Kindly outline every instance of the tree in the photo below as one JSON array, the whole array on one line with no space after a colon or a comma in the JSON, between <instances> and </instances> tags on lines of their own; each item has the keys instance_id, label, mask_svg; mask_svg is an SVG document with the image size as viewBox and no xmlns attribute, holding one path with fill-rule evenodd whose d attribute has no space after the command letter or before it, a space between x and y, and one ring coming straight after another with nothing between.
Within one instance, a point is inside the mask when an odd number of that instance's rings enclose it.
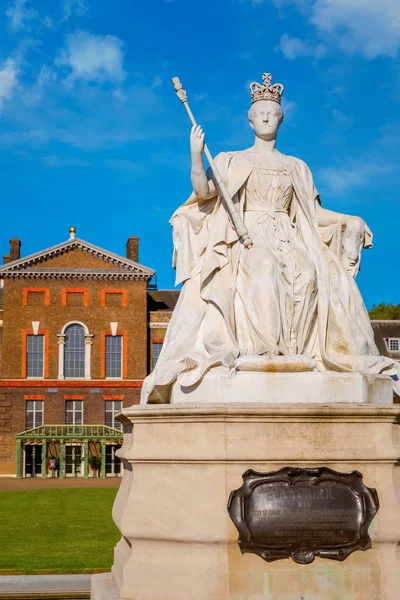
<instances>
[{"instance_id":1,"label":"tree","mask_svg":"<svg viewBox=\"0 0 400 600\"><path fill-rule=\"evenodd\" d=\"M400 320L400 304L396 305L392 304L381 303L378 305L373 304L372 308L369 312L370 319L375 320Z\"/></svg>"}]
</instances>

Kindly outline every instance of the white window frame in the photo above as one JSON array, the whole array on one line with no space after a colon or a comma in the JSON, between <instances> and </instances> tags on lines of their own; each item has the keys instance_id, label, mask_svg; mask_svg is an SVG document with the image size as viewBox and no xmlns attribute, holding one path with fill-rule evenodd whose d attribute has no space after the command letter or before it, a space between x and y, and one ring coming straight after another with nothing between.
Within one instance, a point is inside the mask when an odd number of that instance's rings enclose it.
<instances>
[{"instance_id":1,"label":"white window frame","mask_svg":"<svg viewBox=\"0 0 400 600\"><path fill-rule=\"evenodd\" d=\"M65 424L68 425L83 425L84 423L84 401L82 400L67 400L69 399L65 400ZM73 422L71 423L67 423L67 405L72 402L73 409L72 411L68 411L68 412L72 412L73 416ZM77 423L74 421L76 421L75 417L76 413L81 413L82 418L81 423ZM76 404L78 401L81 405L81 409L77 411Z\"/></svg>"},{"instance_id":2,"label":"white window frame","mask_svg":"<svg viewBox=\"0 0 400 600\"><path fill-rule=\"evenodd\" d=\"M388 338L387 343L388 348L389 352L400 352L400 338ZM397 349L395 349L391 348L391 342L396 342L397 344Z\"/></svg>"},{"instance_id":3,"label":"white window frame","mask_svg":"<svg viewBox=\"0 0 400 600\"><path fill-rule=\"evenodd\" d=\"M157 362L161 353L163 347L163 343L157 342L152 342L152 371L155 369ZM156 346L160 346L159 353L157 357L156 356L156 361L154 362L155 357L154 352L154 347Z\"/></svg>"},{"instance_id":4,"label":"white window frame","mask_svg":"<svg viewBox=\"0 0 400 600\"><path fill-rule=\"evenodd\" d=\"M25 411L25 423L26 429L32 429L37 427L41 427L44 423L44 401L42 400L26 400ZM28 402L33 402L34 410L29 412L33 412L33 426L28 428L27 424L28 406ZM42 421L39 425L36 421L36 414L38 413L41 412L42 416ZM41 403L41 410L36 410L37 403Z\"/></svg>"},{"instance_id":5,"label":"white window frame","mask_svg":"<svg viewBox=\"0 0 400 600\"><path fill-rule=\"evenodd\" d=\"M105 424L108 426L118 429L122 430L122 424L118 421L115 418L115 413L120 411L123 407L123 401L121 400L105 400ZM112 416L111 421L112 425L108 425L107 422L107 413L111 413ZM113 410L112 411L108 411L107 408L107 402L112 402L113 406ZM120 404L120 408L115 410L114 405L117 402L121 403ZM117 424L117 427L114 425Z\"/></svg>"},{"instance_id":6,"label":"white window frame","mask_svg":"<svg viewBox=\"0 0 400 600\"><path fill-rule=\"evenodd\" d=\"M88 327L82 322L75 320L66 323L62 329L60 334L57 334L58 338L59 352L59 366L58 379L61 380L67 379L68 380L91 380L91 346L94 335L90 333ZM85 339L85 358L84 377L65 377L64 370L64 348L65 344L66 330L71 325L78 325L83 327Z\"/></svg>"},{"instance_id":7,"label":"white window frame","mask_svg":"<svg viewBox=\"0 0 400 600\"><path fill-rule=\"evenodd\" d=\"M114 336L112 334L108 334L105 336L104 349L104 368L106 376L105 378L108 380L122 380L123 378L123 372L124 350L124 336L119 334L117 334ZM120 376L112 377L107 377L107 337L118 337L121 339L121 372Z\"/></svg>"},{"instance_id":8,"label":"white window frame","mask_svg":"<svg viewBox=\"0 0 400 600\"><path fill-rule=\"evenodd\" d=\"M26 335L26 379L33 380L39 380L44 379L45 361L45 353L46 349L45 346L46 342L45 335L43 334L39 334L35 335L35 334L30 333ZM43 338L43 366L42 375L40 376L29 376L27 375L28 371L28 339L30 336L35 337L39 337Z\"/></svg>"}]
</instances>

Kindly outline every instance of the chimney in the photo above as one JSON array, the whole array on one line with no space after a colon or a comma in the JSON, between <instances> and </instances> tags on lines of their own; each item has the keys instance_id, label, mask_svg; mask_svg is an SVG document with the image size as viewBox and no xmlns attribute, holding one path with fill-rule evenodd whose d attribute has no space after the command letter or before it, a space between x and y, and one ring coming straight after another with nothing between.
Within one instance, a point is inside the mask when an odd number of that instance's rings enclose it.
<instances>
[{"instance_id":1,"label":"chimney","mask_svg":"<svg viewBox=\"0 0 400 600\"><path fill-rule=\"evenodd\" d=\"M20 259L20 257L21 241L17 238L12 238L10 241L10 260L13 261Z\"/></svg>"},{"instance_id":2,"label":"chimney","mask_svg":"<svg viewBox=\"0 0 400 600\"><path fill-rule=\"evenodd\" d=\"M139 237L135 236L130 236L126 244L126 258L135 262L139 262Z\"/></svg>"},{"instance_id":3,"label":"chimney","mask_svg":"<svg viewBox=\"0 0 400 600\"><path fill-rule=\"evenodd\" d=\"M7 254L3 256L3 264L9 264L7 263L11 262L11 258L9 254Z\"/></svg>"}]
</instances>

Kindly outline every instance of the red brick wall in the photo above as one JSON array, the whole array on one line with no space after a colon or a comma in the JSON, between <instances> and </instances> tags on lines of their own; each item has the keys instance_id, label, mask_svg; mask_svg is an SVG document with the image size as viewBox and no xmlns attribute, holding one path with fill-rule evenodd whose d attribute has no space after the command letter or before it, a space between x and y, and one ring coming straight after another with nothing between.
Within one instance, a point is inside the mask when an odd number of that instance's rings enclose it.
<instances>
[{"instance_id":1,"label":"red brick wall","mask_svg":"<svg viewBox=\"0 0 400 600\"><path fill-rule=\"evenodd\" d=\"M44 424L65 424L65 400L78 396L83 399L83 424L105 424L105 400L115 396L123 396L123 407L128 407L134 404L138 404L140 400L140 388L96 388L96 382L93 382L93 388L80 387L68 388L39 388L35 387L17 388L10 387L0 388L0 474L7 474L14 475L16 471L16 445L15 434L22 432L26 429L25 424L27 396L44 396L43 402L44 412L43 416Z\"/></svg>"},{"instance_id":2,"label":"red brick wall","mask_svg":"<svg viewBox=\"0 0 400 600\"><path fill-rule=\"evenodd\" d=\"M91 379L100 379L102 371L101 364L105 358L101 356L101 332L110 330L110 322L118 322L118 327L127 333L128 344L127 365L127 379L143 379L147 373L147 318L146 281L132 281L118 282L118 289L126 290L126 306L120 304L101 306L105 291L117 289L113 281L88 281L80 282L79 287L87 290L87 305L65 305L65 289L72 289L71 280L40 280L40 287L49 289L49 305L24 306L24 289L34 287L31 280L5 280L4 292L3 359L2 379L17 379L22 377L23 332L32 329L32 321L39 321L41 330L48 331L49 346L48 351L48 379L58 379L58 335L66 323L79 320L88 327L90 333L94 335L91 350Z\"/></svg>"}]
</instances>

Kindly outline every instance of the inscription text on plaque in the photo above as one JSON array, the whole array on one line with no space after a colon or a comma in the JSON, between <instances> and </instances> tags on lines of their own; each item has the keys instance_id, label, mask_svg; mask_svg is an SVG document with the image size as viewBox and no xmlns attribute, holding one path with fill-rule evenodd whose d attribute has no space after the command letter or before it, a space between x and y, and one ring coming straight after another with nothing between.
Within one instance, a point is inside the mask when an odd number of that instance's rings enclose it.
<instances>
[{"instance_id":1,"label":"inscription text on plaque","mask_svg":"<svg viewBox=\"0 0 400 600\"><path fill-rule=\"evenodd\" d=\"M228 511L239 532L238 544L242 552L256 553L268 562L282 558L292 557L294 561L303 564L311 563L316 556L342 561L356 550L365 550L371 547L371 542L368 532L368 528L379 507L379 503L376 490L368 488L362 483L362 475L357 471L347 474L337 472L325 467L306 469L286 467L278 471L267 473L260 473L250 470L244 473L242 487L232 492L228 504Z\"/></svg>"}]
</instances>

